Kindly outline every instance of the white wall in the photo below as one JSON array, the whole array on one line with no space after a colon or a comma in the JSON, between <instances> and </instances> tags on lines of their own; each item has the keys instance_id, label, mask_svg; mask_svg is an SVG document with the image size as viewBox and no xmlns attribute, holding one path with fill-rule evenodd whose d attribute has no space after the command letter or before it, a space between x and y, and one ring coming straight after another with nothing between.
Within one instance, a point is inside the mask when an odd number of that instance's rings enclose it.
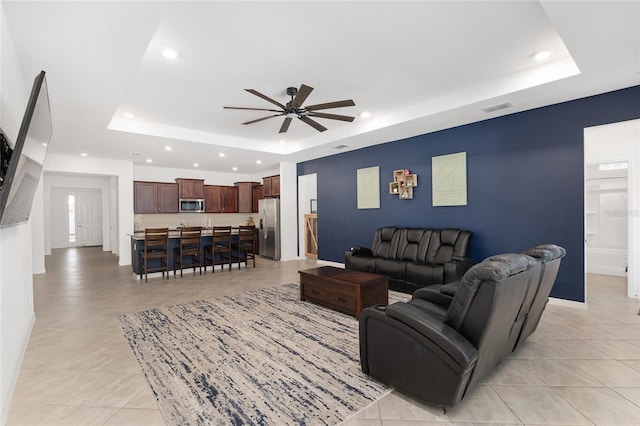
<instances>
[{"instance_id":1,"label":"white wall","mask_svg":"<svg viewBox=\"0 0 640 426\"><path fill-rule=\"evenodd\" d=\"M32 270L33 274L42 274L46 272L45 269L44 249L45 235L45 218L46 216L42 207L44 198L44 185L41 179L35 194L30 220L32 236L32 245L33 249L32 256Z\"/></svg>"},{"instance_id":2,"label":"white wall","mask_svg":"<svg viewBox=\"0 0 640 426\"><path fill-rule=\"evenodd\" d=\"M584 129L585 151L585 165L607 162L627 161L629 165L628 174L628 198L629 202L628 223L628 232L629 238L627 247L629 267L627 278L628 282L628 297L640 297L640 195L640 120L633 120L624 122L588 128Z\"/></svg>"},{"instance_id":3,"label":"white wall","mask_svg":"<svg viewBox=\"0 0 640 426\"><path fill-rule=\"evenodd\" d=\"M33 305L32 246L31 223L0 229L0 424L5 423L22 359L28 342L29 336L35 317ZM25 79L19 65L14 43L0 2L0 124L10 140L15 141L29 95L29 86L25 84Z\"/></svg>"},{"instance_id":4,"label":"white wall","mask_svg":"<svg viewBox=\"0 0 640 426\"><path fill-rule=\"evenodd\" d=\"M317 173L297 177L298 179L298 227L299 231L298 236L298 253L299 257L305 257L305 222L304 215L310 213L310 199L317 199Z\"/></svg>"},{"instance_id":5,"label":"white wall","mask_svg":"<svg viewBox=\"0 0 640 426\"><path fill-rule=\"evenodd\" d=\"M289 162L280 162L280 199L281 261L291 260L298 258L297 195L297 168L295 163Z\"/></svg>"}]
</instances>

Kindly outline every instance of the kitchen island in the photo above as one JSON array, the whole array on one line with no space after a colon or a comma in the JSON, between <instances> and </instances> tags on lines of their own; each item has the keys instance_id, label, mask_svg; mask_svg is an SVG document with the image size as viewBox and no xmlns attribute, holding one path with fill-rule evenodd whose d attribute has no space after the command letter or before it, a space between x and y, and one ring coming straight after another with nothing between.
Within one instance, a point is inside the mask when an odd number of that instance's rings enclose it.
<instances>
[{"instance_id":1,"label":"kitchen island","mask_svg":"<svg viewBox=\"0 0 640 426\"><path fill-rule=\"evenodd\" d=\"M131 262L134 274L142 278L141 256L140 253L144 248L145 240L145 235L144 231L139 231L129 235L131 238ZM169 251L168 255L169 271L173 271L174 262L173 260L174 248L179 248L180 234L180 229L170 229L169 236ZM200 257L204 260L204 247L212 245L212 228L202 228L201 247ZM232 245L237 243L238 227L233 227L232 232L231 241ZM258 253L258 246L257 229L256 227L255 252ZM160 259L152 259L149 264L156 261L159 265ZM237 259L238 253L234 251L233 258ZM160 273L155 273L152 275L160 275ZM244 255L241 260L244 261Z\"/></svg>"}]
</instances>

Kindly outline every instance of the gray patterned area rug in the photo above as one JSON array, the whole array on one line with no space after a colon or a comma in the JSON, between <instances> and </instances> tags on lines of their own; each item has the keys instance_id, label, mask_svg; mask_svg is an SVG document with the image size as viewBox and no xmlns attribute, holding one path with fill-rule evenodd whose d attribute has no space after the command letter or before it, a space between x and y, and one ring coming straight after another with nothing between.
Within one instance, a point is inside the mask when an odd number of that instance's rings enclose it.
<instances>
[{"instance_id":1,"label":"gray patterned area rug","mask_svg":"<svg viewBox=\"0 0 640 426\"><path fill-rule=\"evenodd\" d=\"M171 425L216 425L221 424L296 425L336 424L383 395L389 388L369 378L361 372L359 363L358 322L355 318L299 300L299 284L288 284L279 287L254 291L210 301L199 301L123 315L118 318L122 329L157 399L166 422ZM390 292L390 303L401 298L400 293Z\"/></svg>"}]
</instances>

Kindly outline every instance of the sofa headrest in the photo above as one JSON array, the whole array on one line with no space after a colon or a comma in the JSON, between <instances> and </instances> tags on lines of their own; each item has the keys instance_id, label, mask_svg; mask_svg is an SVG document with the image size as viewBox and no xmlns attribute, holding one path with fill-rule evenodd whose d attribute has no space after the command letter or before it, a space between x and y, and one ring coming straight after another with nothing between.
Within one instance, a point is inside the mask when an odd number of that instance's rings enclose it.
<instances>
[{"instance_id":1,"label":"sofa headrest","mask_svg":"<svg viewBox=\"0 0 640 426\"><path fill-rule=\"evenodd\" d=\"M507 279L511 276L533 268L536 262L532 257L520 254L509 253L500 255L493 256L471 267L465 274L463 278L459 289L453 299L446 314L445 321L449 326L457 330L461 327L479 289L483 282L494 282L498 283Z\"/></svg>"},{"instance_id":2,"label":"sofa headrest","mask_svg":"<svg viewBox=\"0 0 640 426\"><path fill-rule=\"evenodd\" d=\"M391 241L397 229L396 227L384 227L379 229L382 242L383 241Z\"/></svg>"},{"instance_id":3,"label":"sofa headrest","mask_svg":"<svg viewBox=\"0 0 640 426\"><path fill-rule=\"evenodd\" d=\"M457 239L461 231L460 229L447 228L442 230L440 236L440 240L443 245L455 245Z\"/></svg>"},{"instance_id":4,"label":"sofa headrest","mask_svg":"<svg viewBox=\"0 0 640 426\"><path fill-rule=\"evenodd\" d=\"M552 244L542 244L532 247L522 253L539 259L544 263L548 262L555 259L564 257L566 254L566 250L562 247Z\"/></svg>"},{"instance_id":5,"label":"sofa headrest","mask_svg":"<svg viewBox=\"0 0 640 426\"><path fill-rule=\"evenodd\" d=\"M406 242L408 243L412 243L416 244L420 243L421 240L423 236L428 229L426 228L407 228L406 233Z\"/></svg>"},{"instance_id":6,"label":"sofa headrest","mask_svg":"<svg viewBox=\"0 0 640 426\"><path fill-rule=\"evenodd\" d=\"M487 261L495 261L504 263L508 265L509 271L508 275L513 275L532 268L536 263L535 259L530 256L522 254L510 253L504 253L506 254L493 255L484 260Z\"/></svg>"}]
</instances>

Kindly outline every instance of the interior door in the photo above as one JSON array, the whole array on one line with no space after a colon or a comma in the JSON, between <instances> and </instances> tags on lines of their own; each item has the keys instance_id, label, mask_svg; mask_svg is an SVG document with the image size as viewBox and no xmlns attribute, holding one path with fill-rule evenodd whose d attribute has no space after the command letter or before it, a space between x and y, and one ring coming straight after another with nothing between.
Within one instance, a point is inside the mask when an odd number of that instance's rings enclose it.
<instances>
[{"instance_id":1,"label":"interior door","mask_svg":"<svg viewBox=\"0 0 640 426\"><path fill-rule=\"evenodd\" d=\"M101 191L78 191L76 209L77 213L76 230L76 246L95 246L102 245L102 229L101 206Z\"/></svg>"}]
</instances>

